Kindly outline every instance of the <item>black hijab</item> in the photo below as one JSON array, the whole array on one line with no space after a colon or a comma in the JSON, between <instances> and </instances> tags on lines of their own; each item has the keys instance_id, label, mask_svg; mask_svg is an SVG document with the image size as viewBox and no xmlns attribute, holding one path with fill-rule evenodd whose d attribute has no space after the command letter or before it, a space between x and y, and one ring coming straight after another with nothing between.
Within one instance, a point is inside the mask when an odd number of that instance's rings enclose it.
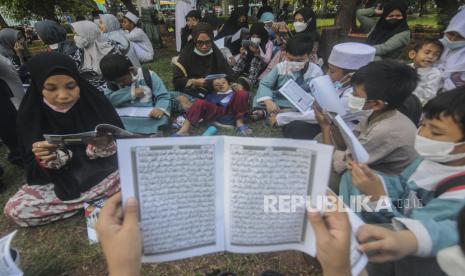
<instances>
[{"instance_id":1,"label":"black hijab","mask_svg":"<svg viewBox=\"0 0 465 276\"><path fill-rule=\"evenodd\" d=\"M44 184L52 181L55 185L55 192L60 199L70 199L79 197L80 193L99 183L112 171L107 172L103 175L99 175L86 183L79 183L70 177L73 171L83 167L83 160L95 164L95 173L103 173L98 169L107 167L109 161L114 166L110 166L114 170L116 166L115 158L100 158L89 161L85 153L85 145L73 146L69 148L73 153L72 162L62 169L45 171L38 167L32 151L32 143L44 140L43 134L71 134L94 130L97 125L102 123L111 124L123 128L123 124L110 102L96 88L80 77L78 70L73 60L69 56L49 51L35 56L26 64L31 74L31 84L22 101L18 111L18 137L29 184ZM42 94L43 86L48 77L54 75L67 75L75 79L80 89L80 98L68 112L62 113L54 111L44 103ZM91 177L94 172L87 172Z\"/></svg>"},{"instance_id":2,"label":"black hijab","mask_svg":"<svg viewBox=\"0 0 465 276\"><path fill-rule=\"evenodd\" d=\"M409 29L407 21L407 5L404 1L400 0L393 0L388 3L384 6L383 13L380 19L377 23L373 31L369 35L367 40L367 44L372 45L376 45L381 44L385 42L395 35ZM390 13L396 9L400 10L403 16L403 19L398 21L396 24L391 24L386 18Z\"/></svg>"},{"instance_id":3,"label":"black hijab","mask_svg":"<svg viewBox=\"0 0 465 276\"><path fill-rule=\"evenodd\" d=\"M266 45L269 39L269 35L266 29L265 28L265 24L261 22L257 22L252 25L250 29L250 37L255 34L259 36L261 41L260 46L260 47L264 53L266 50Z\"/></svg>"},{"instance_id":4,"label":"black hijab","mask_svg":"<svg viewBox=\"0 0 465 276\"><path fill-rule=\"evenodd\" d=\"M34 26L36 30L38 35L43 42L48 45L57 44L66 40L67 32L65 28L56 22L51 20L44 20L36 23Z\"/></svg>"},{"instance_id":5,"label":"black hijab","mask_svg":"<svg viewBox=\"0 0 465 276\"><path fill-rule=\"evenodd\" d=\"M244 28L248 28L247 18L248 18L246 9L242 8L236 8L231 14L229 18L225 23L222 28L218 37L222 37L227 36L234 35L239 29ZM238 20L241 16L245 16L246 20L244 23L239 23Z\"/></svg>"},{"instance_id":6,"label":"black hijab","mask_svg":"<svg viewBox=\"0 0 465 276\"><path fill-rule=\"evenodd\" d=\"M235 75L222 53L217 47L214 42L213 27L209 24L204 22L200 22L192 29L192 38L181 52L178 61L186 70L189 78L196 78L205 77L210 74L226 73L230 81L235 79ZM200 34L206 34L212 42L212 54L205 56L200 56L195 53L195 44Z\"/></svg>"}]
</instances>

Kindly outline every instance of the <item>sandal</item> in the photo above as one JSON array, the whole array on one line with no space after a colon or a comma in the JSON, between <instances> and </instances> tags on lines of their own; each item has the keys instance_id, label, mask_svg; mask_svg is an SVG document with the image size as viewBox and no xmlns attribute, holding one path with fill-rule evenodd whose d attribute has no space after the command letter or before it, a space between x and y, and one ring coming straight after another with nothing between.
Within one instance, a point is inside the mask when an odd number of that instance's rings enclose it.
<instances>
[{"instance_id":1,"label":"sandal","mask_svg":"<svg viewBox=\"0 0 465 276\"><path fill-rule=\"evenodd\" d=\"M250 137L252 135L253 131L245 124L240 127L236 128L236 134L239 136L246 137Z\"/></svg>"},{"instance_id":2,"label":"sandal","mask_svg":"<svg viewBox=\"0 0 465 276\"><path fill-rule=\"evenodd\" d=\"M253 111L252 112L249 117L254 121L258 121L266 119L268 116L268 114L266 110L264 109L257 109Z\"/></svg>"}]
</instances>

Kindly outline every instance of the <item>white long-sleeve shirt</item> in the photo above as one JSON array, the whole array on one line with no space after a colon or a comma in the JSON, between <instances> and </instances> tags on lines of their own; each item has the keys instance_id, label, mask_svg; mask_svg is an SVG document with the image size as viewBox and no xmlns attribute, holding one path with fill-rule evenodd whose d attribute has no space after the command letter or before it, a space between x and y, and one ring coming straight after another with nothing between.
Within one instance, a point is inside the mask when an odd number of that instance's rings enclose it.
<instances>
[{"instance_id":1,"label":"white long-sleeve shirt","mask_svg":"<svg viewBox=\"0 0 465 276\"><path fill-rule=\"evenodd\" d=\"M441 71L437 68L433 67L426 68L415 68L420 77L417 87L414 91L413 94L417 96L422 104L425 105L428 101L436 96L438 91L442 89L444 84L443 82L442 75ZM412 63L411 65L413 68L414 66Z\"/></svg>"}]
</instances>

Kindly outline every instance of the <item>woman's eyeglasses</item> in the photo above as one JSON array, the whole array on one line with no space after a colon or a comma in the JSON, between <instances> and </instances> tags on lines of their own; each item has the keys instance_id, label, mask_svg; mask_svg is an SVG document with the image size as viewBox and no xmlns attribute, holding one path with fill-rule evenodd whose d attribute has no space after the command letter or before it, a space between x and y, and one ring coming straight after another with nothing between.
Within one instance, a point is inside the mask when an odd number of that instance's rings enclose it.
<instances>
[{"instance_id":1,"label":"woman's eyeglasses","mask_svg":"<svg viewBox=\"0 0 465 276\"><path fill-rule=\"evenodd\" d=\"M199 40L198 39L195 43L197 47L207 46L208 47L212 45L212 41L210 40L205 41Z\"/></svg>"}]
</instances>

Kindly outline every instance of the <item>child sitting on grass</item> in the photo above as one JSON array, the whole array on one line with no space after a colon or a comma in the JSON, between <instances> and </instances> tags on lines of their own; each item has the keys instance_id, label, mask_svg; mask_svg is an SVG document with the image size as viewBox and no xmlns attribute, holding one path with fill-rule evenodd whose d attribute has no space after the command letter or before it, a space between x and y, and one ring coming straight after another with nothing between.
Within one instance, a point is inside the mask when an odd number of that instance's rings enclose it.
<instances>
[{"instance_id":1,"label":"child sitting on grass","mask_svg":"<svg viewBox=\"0 0 465 276\"><path fill-rule=\"evenodd\" d=\"M411 94L417 85L418 77L415 71L409 66L393 61L380 61L371 63L361 68L352 76L351 83L353 87L353 93L348 96L348 107L355 111L365 111L365 116L353 131L370 156L368 164L377 170L387 174L397 175L415 160L416 154L413 147L415 139L416 127L407 117L397 110ZM321 126L324 144L333 144L334 140L340 149L345 148L337 141L341 141L339 132L332 128L330 122L322 113L315 109L317 119ZM333 167L336 173L341 173L346 169L351 153L347 150L335 150L333 157Z\"/></svg>"},{"instance_id":2,"label":"child sitting on grass","mask_svg":"<svg viewBox=\"0 0 465 276\"><path fill-rule=\"evenodd\" d=\"M180 130L172 136L174 137L185 136L189 136L189 130L192 125L196 125L202 120L208 122L215 121L215 125L222 127L236 127L236 133L241 136L250 136L253 132L243 121L245 115L249 109L249 94L239 86L237 89L233 89L224 75L218 79L214 79L211 83L214 93L208 94L205 100L197 99L188 110L186 114L186 118Z\"/></svg>"},{"instance_id":3,"label":"child sitting on grass","mask_svg":"<svg viewBox=\"0 0 465 276\"><path fill-rule=\"evenodd\" d=\"M170 116L170 101L171 97L164 84L155 72L140 68L134 68L131 63L126 57L119 55L107 55L101 60L100 66L103 77L108 81L108 87L105 92L105 95L110 101L116 109L124 107L131 107L152 108L148 117L144 116L121 116L125 128L129 131L135 133L161 136L162 134L159 128L167 124Z\"/></svg>"},{"instance_id":4,"label":"child sitting on grass","mask_svg":"<svg viewBox=\"0 0 465 276\"><path fill-rule=\"evenodd\" d=\"M420 80L413 94L418 97L418 98L423 105L431 99L435 97L438 91L442 90L443 82L440 70L434 67L433 66L440 57L444 47L437 39L426 39L424 40L418 40L413 42L410 47L409 54L408 52L409 58L414 62L410 65L416 70L420 77Z\"/></svg>"},{"instance_id":5,"label":"child sitting on grass","mask_svg":"<svg viewBox=\"0 0 465 276\"><path fill-rule=\"evenodd\" d=\"M268 125L272 127L276 125L277 121L276 117L278 113L292 111L296 110L294 106L278 91L288 80L292 79L307 92L310 92L309 83L313 78L324 75L321 68L310 61L310 56L313 46L311 42L311 37L302 35L303 36L295 36L290 39L286 45L286 57L284 61L276 65L274 69L260 82L257 94L254 99L253 105L254 111L251 117L256 120L266 119Z\"/></svg>"},{"instance_id":6,"label":"child sitting on grass","mask_svg":"<svg viewBox=\"0 0 465 276\"><path fill-rule=\"evenodd\" d=\"M383 244L394 238L402 252L396 259L409 255L415 255L421 257L435 257L439 250L458 244L459 239L457 228L457 216L465 204L465 133L465 88L462 87L439 95L428 102L423 109L425 117L416 135L415 148L420 156L398 176L387 176L373 171L364 164L350 163L350 172L345 173L342 179L340 193L347 204L350 200L350 196L363 194L371 197L368 206L378 206L379 201L387 202L382 209L372 212L363 207L361 215L367 223L392 223L396 231L386 230L378 231L378 235L365 236L360 242L373 244L362 246L374 252L378 249L375 245ZM384 271L395 271L384 266ZM433 275L425 272L416 275Z\"/></svg>"}]
</instances>

